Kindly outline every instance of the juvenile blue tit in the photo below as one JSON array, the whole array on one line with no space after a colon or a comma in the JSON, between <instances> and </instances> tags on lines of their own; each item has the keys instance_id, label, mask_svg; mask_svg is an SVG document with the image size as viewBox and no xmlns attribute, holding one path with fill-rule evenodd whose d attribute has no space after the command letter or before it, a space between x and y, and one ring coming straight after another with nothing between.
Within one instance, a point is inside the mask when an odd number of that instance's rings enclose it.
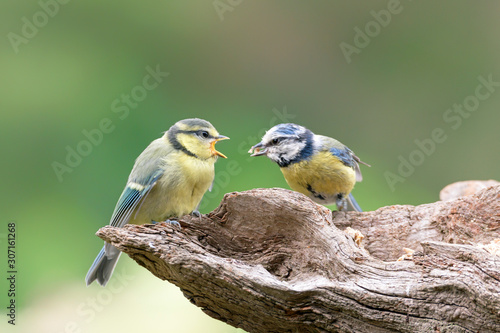
<instances>
[{"instance_id":1,"label":"juvenile blue tit","mask_svg":"<svg viewBox=\"0 0 500 333\"><path fill-rule=\"evenodd\" d=\"M204 120L195 118L182 120L173 125L162 137L155 140L139 155L129 176L127 184L118 201L111 218L110 226L121 227L128 223L138 224L165 221L173 217L178 217L191 213L199 215L197 208L205 192L210 189L214 179L214 164L219 156L225 158L226 156L214 148L215 142L229 138L219 134L212 124ZM106 285L110 278L121 253L117 248L106 242L86 275L86 283L88 287L95 279L102 286Z\"/></svg>"},{"instance_id":2,"label":"juvenile blue tit","mask_svg":"<svg viewBox=\"0 0 500 333\"><path fill-rule=\"evenodd\" d=\"M338 210L349 210L362 211L351 193L355 183L361 181L362 177L358 163L369 165L363 162L347 147L340 142L332 138L315 134L303 126L288 123L276 125L265 133L261 141L250 149L251 156L258 156L265 155L279 165L286 181L293 190L304 194L319 204L327 205L336 203Z\"/></svg>"}]
</instances>

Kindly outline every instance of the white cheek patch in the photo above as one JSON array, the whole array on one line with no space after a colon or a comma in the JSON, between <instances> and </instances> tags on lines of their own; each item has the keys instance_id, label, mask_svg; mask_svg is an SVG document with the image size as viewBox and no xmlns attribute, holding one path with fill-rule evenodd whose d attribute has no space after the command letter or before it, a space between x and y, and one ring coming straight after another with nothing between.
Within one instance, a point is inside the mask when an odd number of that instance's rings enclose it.
<instances>
[{"instance_id":1,"label":"white cheek patch","mask_svg":"<svg viewBox=\"0 0 500 333\"><path fill-rule=\"evenodd\" d=\"M285 160L290 161L294 159L299 155L306 145L305 142L292 141L281 146L278 146L278 151L280 152L276 155Z\"/></svg>"},{"instance_id":2,"label":"white cheek patch","mask_svg":"<svg viewBox=\"0 0 500 333\"><path fill-rule=\"evenodd\" d=\"M278 160L278 155L273 151L268 150L267 157L273 161L277 162Z\"/></svg>"},{"instance_id":3,"label":"white cheek patch","mask_svg":"<svg viewBox=\"0 0 500 333\"><path fill-rule=\"evenodd\" d=\"M290 124L289 128L284 129L283 126L277 125L266 132L261 142L267 146L267 157L278 163L286 163L297 160L300 156L307 143L304 137L301 141L301 136L307 131L305 128L297 125ZM273 144L272 141L278 138L282 140L280 144Z\"/></svg>"}]
</instances>

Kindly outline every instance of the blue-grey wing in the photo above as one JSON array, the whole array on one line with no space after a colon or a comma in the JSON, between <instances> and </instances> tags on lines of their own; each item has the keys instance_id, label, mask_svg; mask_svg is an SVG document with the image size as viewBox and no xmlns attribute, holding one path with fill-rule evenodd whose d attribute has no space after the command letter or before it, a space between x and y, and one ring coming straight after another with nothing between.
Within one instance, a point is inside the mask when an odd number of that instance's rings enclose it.
<instances>
[{"instance_id":1,"label":"blue-grey wing","mask_svg":"<svg viewBox=\"0 0 500 333\"><path fill-rule=\"evenodd\" d=\"M152 142L137 158L128 180L127 185L123 191L117 203L110 222L110 226L122 227L129 222L130 216L146 197L158 180L165 172L164 158L171 152L171 147L165 144L164 140L161 138Z\"/></svg>"},{"instance_id":2,"label":"blue-grey wing","mask_svg":"<svg viewBox=\"0 0 500 333\"><path fill-rule=\"evenodd\" d=\"M145 199L150 191L155 185L157 181L163 174L163 170L158 169L158 170L152 173L149 177L145 178L142 184L135 182L128 182L118 201L112 216L110 224L111 226L122 227L127 224L136 207L141 204L141 200ZM103 249L108 260L115 259L115 265L120 252L117 248L106 242ZM111 268L111 272L114 267L113 265Z\"/></svg>"},{"instance_id":3,"label":"blue-grey wing","mask_svg":"<svg viewBox=\"0 0 500 333\"><path fill-rule=\"evenodd\" d=\"M157 169L148 176L140 181L133 182L129 181L122 193L118 201L112 216L110 224L111 226L122 227L129 221L131 215L142 199L144 199L155 185L157 181L164 173L164 169Z\"/></svg>"},{"instance_id":4,"label":"blue-grey wing","mask_svg":"<svg viewBox=\"0 0 500 333\"><path fill-rule=\"evenodd\" d=\"M362 163L367 165L367 164L363 162L347 147L342 147L344 148L331 148L329 151L335 156L345 165L350 167L354 169L356 176L356 180L357 182L361 182L363 178L358 163Z\"/></svg>"},{"instance_id":5,"label":"blue-grey wing","mask_svg":"<svg viewBox=\"0 0 500 333\"><path fill-rule=\"evenodd\" d=\"M350 167L354 169L356 176L356 181L362 181L362 175L359 166L359 162L368 166L369 165L361 161L348 147L344 145L340 142L332 138L324 136L318 135L318 137L321 143L321 149L328 150L331 154L335 156L345 165Z\"/></svg>"},{"instance_id":6,"label":"blue-grey wing","mask_svg":"<svg viewBox=\"0 0 500 333\"><path fill-rule=\"evenodd\" d=\"M355 156L350 149L346 147L340 148L336 148L335 146L334 148L330 148L329 151L335 156L345 165L353 168L356 163L354 156Z\"/></svg>"}]
</instances>

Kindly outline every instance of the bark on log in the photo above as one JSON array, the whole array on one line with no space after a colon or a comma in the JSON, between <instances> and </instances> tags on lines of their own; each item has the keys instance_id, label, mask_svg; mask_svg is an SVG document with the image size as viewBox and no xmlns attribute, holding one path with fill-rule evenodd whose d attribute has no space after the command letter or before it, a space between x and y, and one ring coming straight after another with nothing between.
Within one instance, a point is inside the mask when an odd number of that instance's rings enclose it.
<instances>
[{"instance_id":1,"label":"bark on log","mask_svg":"<svg viewBox=\"0 0 500 333\"><path fill-rule=\"evenodd\" d=\"M217 209L201 218L185 216L179 220L181 228L162 223L154 225L128 225L123 228L105 227L99 230L97 235L117 247L161 279L170 281L181 288L187 298L210 316L251 332L500 332L500 257L476 245L500 238L500 186L496 185L470 196L418 206L386 206L373 212L333 212L298 193L282 189L257 189L244 192L227 194ZM351 235L341 230L349 226L359 230L366 236L360 246ZM403 253L403 246L416 250L411 260L393 261Z\"/></svg>"}]
</instances>

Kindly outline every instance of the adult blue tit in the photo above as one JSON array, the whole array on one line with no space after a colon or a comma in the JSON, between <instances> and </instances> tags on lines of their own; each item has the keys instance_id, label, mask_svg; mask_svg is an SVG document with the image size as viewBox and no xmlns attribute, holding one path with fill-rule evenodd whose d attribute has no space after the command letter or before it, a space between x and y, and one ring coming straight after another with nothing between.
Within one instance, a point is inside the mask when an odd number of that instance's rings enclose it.
<instances>
[{"instance_id":1,"label":"adult blue tit","mask_svg":"<svg viewBox=\"0 0 500 333\"><path fill-rule=\"evenodd\" d=\"M161 137L153 141L139 156L136 160L125 187L117 203L111 218L110 226L121 227L128 223L140 224L163 221L191 213L199 215L197 208L205 192L210 189L214 179L214 164L219 157L227 157L215 149L215 142L229 138L219 134L212 124L205 120L195 118L182 120L176 123ZM112 274L121 253L117 248L106 242L86 275L86 284L90 285L95 279L100 285L105 286Z\"/></svg>"},{"instance_id":2,"label":"adult blue tit","mask_svg":"<svg viewBox=\"0 0 500 333\"><path fill-rule=\"evenodd\" d=\"M316 202L325 205L336 203L338 210L349 210L362 211L351 193L355 183L361 181L362 177L358 162L370 166L361 161L350 149L340 142L332 138L321 135L317 135L303 126L289 123L276 125L266 132L261 141L250 149L251 156L258 156L265 155L280 166L282 172L291 189L304 194Z\"/></svg>"}]
</instances>

